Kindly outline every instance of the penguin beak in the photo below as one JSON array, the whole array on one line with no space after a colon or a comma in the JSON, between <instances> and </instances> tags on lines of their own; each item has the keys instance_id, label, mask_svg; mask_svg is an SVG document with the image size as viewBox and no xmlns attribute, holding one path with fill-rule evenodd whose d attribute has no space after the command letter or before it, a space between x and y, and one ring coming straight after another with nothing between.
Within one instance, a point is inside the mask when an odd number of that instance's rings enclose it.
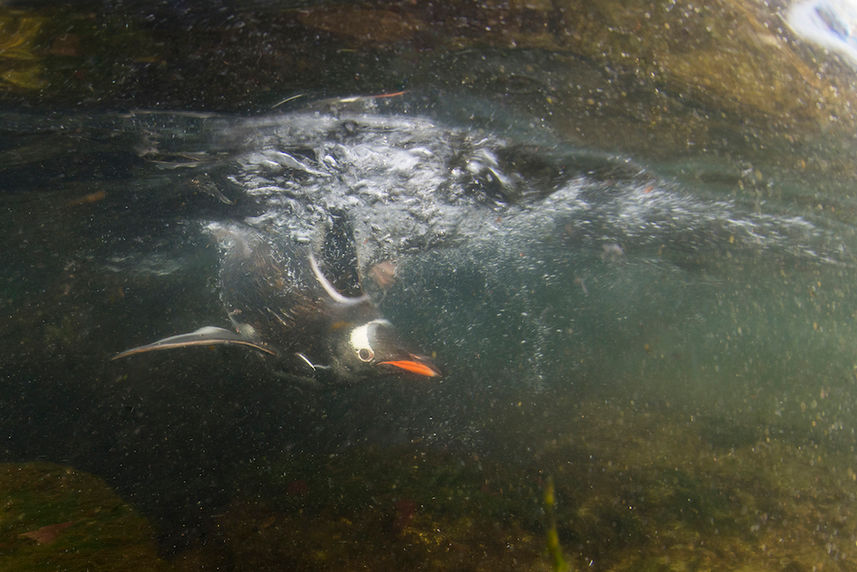
<instances>
[{"instance_id":1,"label":"penguin beak","mask_svg":"<svg viewBox=\"0 0 857 572\"><path fill-rule=\"evenodd\" d=\"M399 372L406 372L424 377L433 378L441 377L442 373L432 362L429 358L409 351L402 346L391 323L384 319L378 318L356 327L351 331L348 339L349 345L349 351L354 352L359 360L377 366L386 366Z\"/></svg>"},{"instance_id":2,"label":"penguin beak","mask_svg":"<svg viewBox=\"0 0 857 572\"><path fill-rule=\"evenodd\" d=\"M378 362L378 365L387 365L418 375L426 377L441 377L442 373L428 358L414 354L407 354L407 357L402 359L390 360Z\"/></svg>"}]
</instances>

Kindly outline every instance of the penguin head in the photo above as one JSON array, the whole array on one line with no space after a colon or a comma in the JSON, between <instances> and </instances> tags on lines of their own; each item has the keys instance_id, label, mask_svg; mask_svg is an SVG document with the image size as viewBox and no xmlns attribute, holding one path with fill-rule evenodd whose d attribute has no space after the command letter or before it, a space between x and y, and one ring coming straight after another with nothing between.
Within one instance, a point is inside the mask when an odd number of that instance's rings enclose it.
<instances>
[{"instance_id":1,"label":"penguin head","mask_svg":"<svg viewBox=\"0 0 857 572\"><path fill-rule=\"evenodd\" d=\"M404 348L392 324L388 320L377 318L347 329L337 348L336 354L340 374L347 378L364 377L381 373L395 373L430 378L441 377L441 372L427 357L411 352Z\"/></svg>"}]
</instances>

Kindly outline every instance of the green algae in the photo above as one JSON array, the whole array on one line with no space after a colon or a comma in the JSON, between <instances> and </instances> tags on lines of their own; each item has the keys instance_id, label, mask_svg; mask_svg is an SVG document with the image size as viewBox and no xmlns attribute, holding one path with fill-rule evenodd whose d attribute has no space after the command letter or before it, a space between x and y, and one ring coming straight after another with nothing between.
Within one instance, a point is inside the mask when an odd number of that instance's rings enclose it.
<instances>
[{"instance_id":1,"label":"green algae","mask_svg":"<svg viewBox=\"0 0 857 572\"><path fill-rule=\"evenodd\" d=\"M498 416L503 436L517 436L521 442L507 442L508 451L482 457L417 444L388 448L354 447L329 457L295 454L250 475L228 509L216 519L222 561L240 562L239 569L270 569L283 562L291 568L331 570L368 569L554 570L562 568L604 570L728 570L845 569L857 559L857 526L847 515L857 495L857 477L849 449L836 441L809 442L772 427L760 431L736 427L734 437L711 431L711 423L661 405L590 401L571 403L555 399L533 403L543 411L531 416ZM523 442L531 453L514 453Z\"/></svg>"},{"instance_id":2,"label":"green algae","mask_svg":"<svg viewBox=\"0 0 857 572\"><path fill-rule=\"evenodd\" d=\"M157 557L149 525L96 478L68 468L46 463L0 465L0 487L4 499L0 516L0 563L10 569L117 570L196 569L200 568L349 570L360 569L558 570L563 569L632 570L728 569L733 570L844 569L857 559L857 527L848 511L857 496L857 480L851 450L838 441L795 439L792 433L736 427L732 432L711 431L712 420L700 420L664 406L604 401L555 401L553 406L533 401L535 415L519 415L520 406L513 406L503 422L505 435L515 435L532 448L531 454L483 456L416 443L387 447L355 446L331 455L293 454L259 463L243 477L228 507L216 515L206 543L165 561ZM47 526L57 529L46 536L33 535Z\"/></svg>"},{"instance_id":3,"label":"green algae","mask_svg":"<svg viewBox=\"0 0 857 572\"><path fill-rule=\"evenodd\" d=\"M55 464L38 462L22 464L5 463L0 466L0 568L7 570L153 570L166 569L157 555L153 532L148 523L126 504L99 479L91 475Z\"/></svg>"},{"instance_id":4,"label":"green algae","mask_svg":"<svg viewBox=\"0 0 857 572\"><path fill-rule=\"evenodd\" d=\"M43 68L38 48L38 39L40 31L45 21L43 17L28 14L22 11L4 9L0 8L0 89L31 90L44 88L47 84L43 76Z\"/></svg>"},{"instance_id":5,"label":"green algae","mask_svg":"<svg viewBox=\"0 0 857 572\"><path fill-rule=\"evenodd\" d=\"M552 476L548 476L545 485L543 497L544 509L547 515L548 522L547 533L547 544L548 550L553 562L553 568L555 572L563 572L569 570L570 568L564 557L557 529L555 513L554 515L556 500L555 489Z\"/></svg>"},{"instance_id":6,"label":"green algae","mask_svg":"<svg viewBox=\"0 0 857 572\"><path fill-rule=\"evenodd\" d=\"M355 448L325 459L296 455L275 466L263 484L256 473L255 495L246 492L255 488L248 483L245 494L235 499L229 510L218 519L217 530L232 562L241 562L241 569L270 569L278 562L287 562L289 568L335 570L364 569L493 570L550 569L545 553L545 537L539 521L540 498L536 479L521 483L506 483L497 480L505 471L474 456L463 456L419 447ZM524 503L529 514L527 527L521 524L522 514L514 514Z\"/></svg>"},{"instance_id":7,"label":"green algae","mask_svg":"<svg viewBox=\"0 0 857 572\"><path fill-rule=\"evenodd\" d=\"M601 570L656 570L717 569L777 570L789 563L801 569L843 565L857 558L857 526L842 519L841 512L854 498L857 491L848 455L833 443L812 447L765 435L736 447L725 447L705 439L705 432L693 421L647 408L628 409L609 404L586 404L586 422L544 451L543 461L556 465L557 494L567 499L556 515L564 545L581 547L580 556L599 562ZM587 451L584 463L575 451ZM620 417L625 421L619 425L612 421Z\"/></svg>"}]
</instances>

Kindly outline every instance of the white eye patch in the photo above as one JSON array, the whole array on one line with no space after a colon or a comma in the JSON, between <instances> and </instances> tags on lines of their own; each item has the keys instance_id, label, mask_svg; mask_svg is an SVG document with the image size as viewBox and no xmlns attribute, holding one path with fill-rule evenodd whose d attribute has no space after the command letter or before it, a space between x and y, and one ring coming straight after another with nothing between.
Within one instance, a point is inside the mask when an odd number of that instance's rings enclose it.
<instances>
[{"instance_id":1,"label":"white eye patch","mask_svg":"<svg viewBox=\"0 0 857 572\"><path fill-rule=\"evenodd\" d=\"M350 337L350 344L352 349L356 354L359 360L366 362L370 362L375 356L375 352L370 341L370 328L373 328L380 324L391 325L387 320L377 319L366 323L352 330Z\"/></svg>"}]
</instances>

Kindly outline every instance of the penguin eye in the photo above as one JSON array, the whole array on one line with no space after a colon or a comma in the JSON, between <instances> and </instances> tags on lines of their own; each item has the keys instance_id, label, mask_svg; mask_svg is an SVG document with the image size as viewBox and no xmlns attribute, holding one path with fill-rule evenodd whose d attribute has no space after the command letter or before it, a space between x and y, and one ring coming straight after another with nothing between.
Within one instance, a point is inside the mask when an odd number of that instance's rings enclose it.
<instances>
[{"instance_id":1,"label":"penguin eye","mask_svg":"<svg viewBox=\"0 0 857 572\"><path fill-rule=\"evenodd\" d=\"M357 351L357 355L360 360L364 362L370 362L374 357L374 353L371 349L367 348L362 348Z\"/></svg>"}]
</instances>

